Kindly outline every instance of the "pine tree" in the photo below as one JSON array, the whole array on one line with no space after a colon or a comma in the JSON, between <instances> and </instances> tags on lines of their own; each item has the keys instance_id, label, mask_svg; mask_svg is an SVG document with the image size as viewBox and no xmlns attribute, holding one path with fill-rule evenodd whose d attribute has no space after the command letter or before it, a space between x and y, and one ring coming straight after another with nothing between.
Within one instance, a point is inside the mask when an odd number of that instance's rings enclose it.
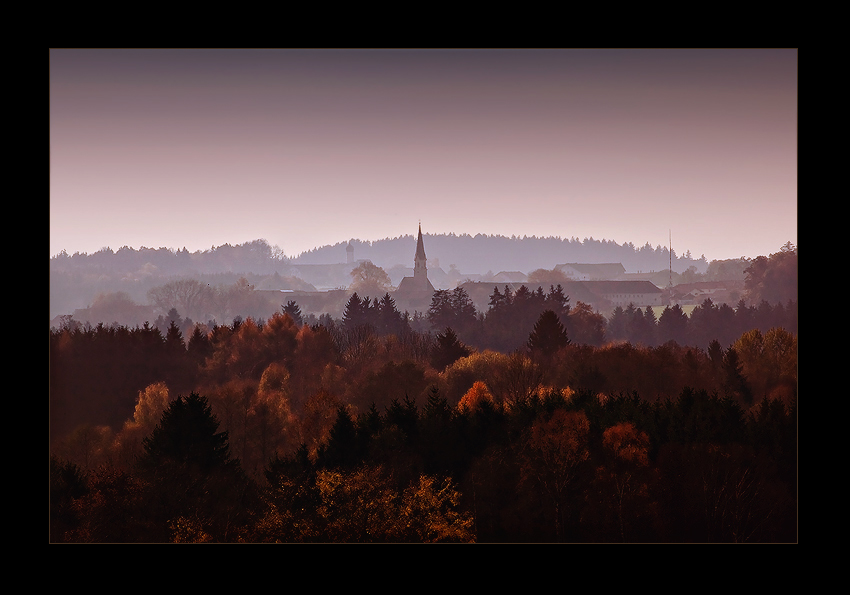
<instances>
[{"instance_id":1,"label":"pine tree","mask_svg":"<svg viewBox=\"0 0 850 595\"><path fill-rule=\"evenodd\" d=\"M549 356L571 343L565 330L556 313L551 310L545 310L540 316L531 333L528 340L528 346L532 353L539 353L545 356Z\"/></svg>"},{"instance_id":2,"label":"pine tree","mask_svg":"<svg viewBox=\"0 0 850 595\"><path fill-rule=\"evenodd\" d=\"M283 313L288 314L299 327L303 324L303 318L301 310L296 301L290 300L287 304L282 307Z\"/></svg>"},{"instance_id":3,"label":"pine tree","mask_svg":"<svg viewBox=\"0 0 850 595\"><path fill-rule=\"evenodd\" d=\"M446 327L445 331L436 336L431 355L431 363L434 368L441 371L459 359L470 355L471 350L462 343L461 343L453 329L450 327Z\"/></svg>"},{"instance_id":4,"label":"pine tree","mask_svg":"<svg viewBox=\"0 0 850 595\"><path fill-rule=\"evenodd\" d=\"M227 432L218 432L219 423L206 399L193 392L187 397L181 396L170 404L164 413L159 424L143 442L144 453L139 465L145 470L155 472L168 463L197 470L206 474L231 462Z\"/></svg>"},{"instance_id":5,"label":"pine tree","mask_svg":"<svg viewBox=\"0 0 850 595\"><path fill-rule=\"evenodd\" d=\"M151 532L146 541L168 541L185 538L181 529L189 522L193 527L192 533L216 541L232 540L236 529L248 519L255 494L238 461L231 459L227 432L218 432L219 423L205 397L192 392L188 397L182 396L172 402L163 414L159 424L143 442L144 452L138 461L136 471L145 483L146 519Z\"/></svg>"},{"instance_id":6,"label":"pine tree","mask_svg":"<svg viewBox=\"0 0 850 595\"><path fill-rule=\"evenodd\" d=\"M357 429L346 406L340 405L337 409L337 418L330 430L327 445L320 451L319 460L319 466L323 468L351 468L360 462L360 454L357 445Z\"/></svg>"}]
</instances>

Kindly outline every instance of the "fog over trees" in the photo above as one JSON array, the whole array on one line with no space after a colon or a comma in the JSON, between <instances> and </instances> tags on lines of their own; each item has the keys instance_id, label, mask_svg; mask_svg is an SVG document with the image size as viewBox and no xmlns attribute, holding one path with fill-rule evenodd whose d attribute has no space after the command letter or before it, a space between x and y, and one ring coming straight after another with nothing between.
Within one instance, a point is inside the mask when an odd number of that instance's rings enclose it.
<instances>
[{"instance_id":1,"label":"fog over trees","mask_svg":"<svg viewBox=\"0 0 850 595\"><path fill-rule=\"evenodd\" d=\"M249 286L260 289L314 291L317 287L305 280L298 266L342 264L346 262L348 242L318 248L293 257L286 256L281 249L262 239L242 244L214 246L207 250L190 253L185 249L122 247L116 250L104 248L92 254L63 252L50 258L49 271L50 319L72 314L74 310L106 305L97 301L112 301L111 310L125 309L124 318L130 317L133 306L151 305L150 291L179 280L190 279L213 290L235 285L243 277ZM540 269L552 270L556 265L571 262L602 263L622 263L627 271L666 271L671 263L668 247L646 245L639 247L627 242L621 245L607 240L492 236L482 235L426 234L430 266L436 270L438 264L460 281L464 275L480 275L502 271L521 271L528 273ZM408 268L416 245L413 235L370 242L351 240L357 265L365 260L387 272ZM743 271L750 259L708 262L705 257L693 258L690 254L680 255L673 250L673 272L693 279L696 274L708 279L726 278L743 280ZM358 282L376 284L387 289L387 279L376 279L374 271L364 271ZM349 271L337 273L333 286L350 285ZM196 321L202 313L182 311ZM124 322L119 318L91 322Z\"/></svg>"}]
</instances>

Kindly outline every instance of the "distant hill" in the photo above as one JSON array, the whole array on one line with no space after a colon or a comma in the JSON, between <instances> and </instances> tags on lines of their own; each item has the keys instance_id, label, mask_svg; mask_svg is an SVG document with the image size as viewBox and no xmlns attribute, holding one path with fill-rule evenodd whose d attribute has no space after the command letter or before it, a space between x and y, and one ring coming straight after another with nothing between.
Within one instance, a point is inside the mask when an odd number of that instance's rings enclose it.
<instances>
[{"instance_id":1,"label":"distant hill","mask_svg":"<svg viewBox=\"0 0 850 595\"><path fill-rule=\"evenodd\" d=\"M423 234L429 265L447 270L454 265L461 273L472 274L496 273L500 271L521 271L526 273L540 268L549 269L563 263L621 263L628 273L668 270L670 263L670 254L667 247L658 246L654 248L648 244L638 247L629 242L622 244L607 240L544 237L511 237L492 235ZM412 234L398 237L372 241L351 240L356 260L367 259L387 270L397 265L411 266L415 249L416 239ZM290 260L294 264L327 264L345 261L347 241L310 250ZM693 265L699 273L705 273L709 264L705 258L694 259L688 254L680 256L673 250L672 269L680 274Z\"/></svg>"}]
</instances>

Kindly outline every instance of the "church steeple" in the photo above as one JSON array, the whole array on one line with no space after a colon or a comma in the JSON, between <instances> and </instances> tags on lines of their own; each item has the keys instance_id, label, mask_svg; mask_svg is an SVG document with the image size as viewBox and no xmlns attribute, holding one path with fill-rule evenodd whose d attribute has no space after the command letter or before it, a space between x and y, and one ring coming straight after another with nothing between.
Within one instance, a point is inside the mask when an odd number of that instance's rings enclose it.
<instances>
[{"instance_id":1,"label":"church steeple","mask_svg":"<svg viewBox=\"0 0 850 595\"><path fill-rule=\"evenodd\" d=\"M420 222L414 264L414 277L423 277L427 279L426 255L425 254L423 239L421 229L421 224Z\"/></svg>"}]
</instances>

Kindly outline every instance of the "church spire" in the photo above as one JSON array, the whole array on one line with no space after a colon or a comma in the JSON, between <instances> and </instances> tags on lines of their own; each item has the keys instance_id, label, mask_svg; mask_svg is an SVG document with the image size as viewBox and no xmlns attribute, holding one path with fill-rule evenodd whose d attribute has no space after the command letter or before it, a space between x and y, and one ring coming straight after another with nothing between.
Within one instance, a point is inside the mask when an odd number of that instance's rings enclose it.
<instances>
[{"instance_id":1,"label":"church spire","mask_svg":"<svg viewBox=\"0 0 850 595\"><path fill-rule=\"evenodd\" d=\"M425 253L423 239L421 229L421 224L420 222L414 264L414 277L419 277L421 276L427 278L426 256Z\"/></svg>"}]
</instances>

